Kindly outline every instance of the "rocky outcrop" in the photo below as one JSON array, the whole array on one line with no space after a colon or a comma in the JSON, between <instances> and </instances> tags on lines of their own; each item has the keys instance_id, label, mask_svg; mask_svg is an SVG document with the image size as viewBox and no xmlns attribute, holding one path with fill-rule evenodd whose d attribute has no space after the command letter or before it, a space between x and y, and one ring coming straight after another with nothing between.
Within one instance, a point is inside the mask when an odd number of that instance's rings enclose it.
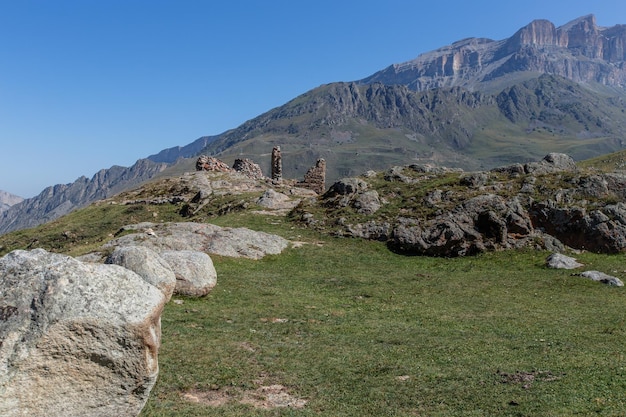
<instances>
[{"instance_id":1,"label":"rocky outcrop","mask_svg":"<svg viewBox=\"0 0 626 417\"><path fill-rule=\"evenodd\" d=\"M401 253L447 257L471 255L486 251L530 247L562 252L568 247L604 253L626 253L626 174L616 172L603 174L582 172L567 154L550 153L538 162L511 165L487 172L467 173L449 169L415 165L391 168L380 176L386 181L373 187L366 178L346 178L336 182L322 197L318 209L310 209L303 203L294 210L294 216L310 227L329 230L334 234L386 241L392 249ZM387 205L400 207L394 214L382 209ZM319 216L319 208L323 208L323 215Z\"/></svg>"},{"instance_id":2,"label":"rocky outcrop","mask_svg":"<svg viewBox=\"0 0 626 417\"><path fill-rule=\"evenodd\" d=\"M95 201L106 198L146 181L167 168L167 164L154 162L145 159L137 161L132 167L114 166L108 169L101 170L90 179L81 177L71 184L60 184L46 188L38 195L14 205L0 214L0 234L36 226L58 218L74 210L85 206Z\"/></svg>"},{"instance_id":3,"label":"rocky outcrop","mask_svg":"<svg viewBox=\"0 0 626 417\"><path fill-rule=\"evenodd\" d=\"M116 265L88 264L69 257L37 249L32 251L14 251L0 259L0 368L0 415L8 417L32 416L36 417L135 416L141 411L156 380L158 372L157 356L160 343L160 317L165 301L165 294L133 272Z\"/></svg>"},{"instance_id":4,"label":"rocky outcrop","mask_svg":"<svg viewBox=\"0 0 626 417\"><path fill-rule=\"evenodd\" d=\"M494 194L486 194L469 199L450 212L425 221L417 221L413 219L400 219L393 231L390 246L395 250L402 252L433 256L460 256L471 255L489 250L514 248L528 245L531 240L539 240L543 238L540 232L535 231L523 206L517 199L507 200Z\"/></svg>"},{"instance_id":5,"label":"rocky outcrop","mask_svg":"<svg viewBox=\"0 0 626 417\"><path fill-rule=\"evenodd\" d=\"M565 244L574 248L589 250L593 252L610 253L620 253L626 249L626 224L622 222L626 217L626 205L622 203L615 205L608 205L600 209L589 211L583 207L578 206L560 207L558 203L553 200L533 203L530 210L530 217L534 226L557 238Z\"/></svg>"},{"instance_id":6,"label":"rocky outcrop","mask_svg":"<svg viewBox=\"0 0 626 417\"><path fill-rule=\"evenodd\" d=\"M351 207L361 214L372 214L379 210L382 205L382 203L376 190L368 190L368 184L363 180L356 178L345 178L336 182L324 195L327 205L333 205L339 207Z\"/></svg>"}]
</instances>

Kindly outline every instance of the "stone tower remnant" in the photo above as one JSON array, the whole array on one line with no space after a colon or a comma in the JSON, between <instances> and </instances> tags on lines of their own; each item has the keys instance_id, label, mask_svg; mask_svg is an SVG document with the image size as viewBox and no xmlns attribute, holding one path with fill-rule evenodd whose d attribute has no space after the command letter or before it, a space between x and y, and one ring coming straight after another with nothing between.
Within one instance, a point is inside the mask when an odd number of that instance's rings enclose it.
<instances>
[{"instance_id":1,"label":"stone tower remnant","mask_svg":"<svg viewBox=\"0 0 626 417\"><path fill-rule=\"evenodd\" d=\"M272 151L271 160L271 179L277 181L282 181L282 160L280 146L275 146Z\"/></svg>"}]
</instances>

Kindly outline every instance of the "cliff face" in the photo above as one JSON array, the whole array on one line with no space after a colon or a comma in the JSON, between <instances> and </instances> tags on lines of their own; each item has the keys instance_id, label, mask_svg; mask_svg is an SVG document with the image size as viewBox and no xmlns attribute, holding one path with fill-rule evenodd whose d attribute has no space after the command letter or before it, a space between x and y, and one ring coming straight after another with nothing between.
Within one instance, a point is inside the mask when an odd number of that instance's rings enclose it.
<instances>
[{"instance_id":1,"label":"cliff face","mask_svg":"<svg viewBox=\"0 0 626 417\"><path fill-rule=\"evenodd\" d=\"M387 84L403 84L420 91L440 87L460 86L477 90L489 89L489 84L496 84L500 87L524 72L536 72L562 76L577 82L602 84L613 87L626 88L626 25L618 25L607 28L598 26L594 15L587 15L557 28L551 21L537 19L519 30L508 39L497 41L488 39L470 38L422 55L409 62L393 65L359 82L362 83L381 82Z\"/></svg>"}]
</instances>

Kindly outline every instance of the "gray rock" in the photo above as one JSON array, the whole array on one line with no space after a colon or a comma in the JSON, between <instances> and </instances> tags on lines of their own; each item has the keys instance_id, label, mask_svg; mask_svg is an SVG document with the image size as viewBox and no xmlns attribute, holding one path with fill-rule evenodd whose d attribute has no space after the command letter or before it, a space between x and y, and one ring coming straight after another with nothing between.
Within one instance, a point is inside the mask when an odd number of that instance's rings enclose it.
<instances>
[{"instance_id":1,"label":"gray rock","mask_svg":"<svg viewBox=\"0 0 626 417\"><path fill-rule=\"evenodd\" d=\"M255 202L261 206L270 209L278 210L291 209L295 207L299 202L301 200L293 200L288 196L282 193L277 192L273 189L269 189Z\"/></svg>"},{"instance_id":2,"label":"gray rock","mask_svg":"<svg viewBox=\"0 0 626 417\"><path fill-rule=\"evenodd\" d=\"M324 196L333 196L337 195L344 196L348 196L353 195L360 192L365 192L368 188L368 183L358 178L343 178L333 184Z\"/></svg>"},{"instance_id":3,"label":"gray rock","mask_svg":"<svg viewBox=\"0 0 626 417\"><path fill-rule=\"evenodd\" d=\"M489 174L485 172L477 172L475 173L470 173L465 175L460 178L460 184L466 186L476 188L486 185L489 180Z\"/></svg>"},{"instance_id":4,"label":"gray rock","mask_svg":"<svg viewBox=\"0 0 626 417\"><path fill-rule=\"evenodd\" d=\"M204 252L210 254L233 257L241 257L253 259L259 259L267 255L279 254L290 244L287 240L279 236L263 232L258 232L245 228L223 228L212 224L188 222L176 223L151 223L145 222L137 225L125 226L123 230L134 230L138 233L125 235L112 240L103 246L106 248L124 246L145 246L159 253L166 250L187 250ZM153 236L145 232L149 230L153 230Z\"/></svg>"},{"instance_id":5,"label":"gray rock","mask_svg":"<svg viewBox=\"0 0 626 417\"><path fill-rule=\"evenodd\" d=\"M0 415L7 417L40 416L53 417L83 417L137 416L142 409L156 380L158 372L157 356L160 343L160 317L165 301L164 294L132 271L116 265L91 264L83 263L73 258L36 249L32 251L14 251L0 259L0 383Z\"/></svg>"},{"instance_id":6,"label":"gray rock","mask_svg":"<svg viewBox=\"0 0 626 417\"><path fill-rule=\"evenodd\" d=\"M105 263L118 265L126 268L136 273L148 282L156 287L164 293L167 302L170 300L176 286L176 277L169 264L165 261L155 252L149 248L136 246L117 247L112 254L105 260Z\"/></svg>"},{"instance_id":7,"label":"gray rock","mask_svg":"<svg viewBox=\"0 0 626 417\"><path fill-rule=\"evenodd\" d=\"M206 253L195 251L165 251L160 254L163 259L168 263L175 274L176 284L175 294L198 297L207 295L217 283L217 274L211 259Z\"/></svg>"},{"instance_id":8,"label":"gray rock","mask_svg":"<svg viewBox=\"0 0 626 417\"><path fill-rule=\"evenodd\" d=\"M543 158L542 161L529 163L524 166L525 172L528 174L538 175L556 172L574 172L578 170L575 161L568 155L560 153L550 153Z\"/></svg>"},{"instance_id":9,"label":"gray rock","mask_svg":"<svg viewBox=\"0 0 626 417\"><path fill-rule=\"evenodd\" d=\"M580 276L590 279L594 281L600 282L608 285L621 287L624 286L623 282L617 278L598 271L585 271L580 274Z\"/></svg>"},{"instance_id":10,"label":"gray rock","mask_svg":"<svg viewBox=\"0 0 626 417\"><path fill-rule=\"evenodd\" d=\"M583 266L583 264L578 263L576 259L559 253L553 253L547 257L546 261L546 265L550 268L559 269L575 269Z\"/></svg>"},{"instance_id":11,"label":"gray rock","mask_svg":"<svg viewBox=\"0 0 626 417\"><path fill-rule=\"evenodd\" d=\"M378 192L374 190L370 190L359 194L356 198L353 204L358 213L363 214L372 214L379 210L382 204L381 203Z\"/></svg>"}]
</instances>

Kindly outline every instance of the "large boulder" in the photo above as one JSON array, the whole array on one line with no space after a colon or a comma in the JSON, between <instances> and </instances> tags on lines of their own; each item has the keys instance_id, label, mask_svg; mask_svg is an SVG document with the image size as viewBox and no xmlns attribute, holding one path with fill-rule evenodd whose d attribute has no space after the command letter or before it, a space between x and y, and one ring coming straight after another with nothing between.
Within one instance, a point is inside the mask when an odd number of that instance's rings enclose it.
<instances>
[{"instance_id":1,"label":"large boulder","mask_svg":"<svg viewBox=\"0 0 626 417\"><path fill-rule=\"evenodd\" d=\"M529 163L524 166L525 172L528 174L538 175L559 172L574 172L578 170L577 166L573 158L568 155L560 153L550 153L544 157L541 161Z\"/></svg>"},{"instance_id":2,"label":"large boulder","mask_svg":"<svg viewBox=\"0 0 626 417\"><path fill-rule=\"evenodd\" d=\"M7 417L39 416L44 417L84 417L136 416L141 411L156 380L158 372L157 356L160 343L160 317L165 301L164 294L132 271L116 265L83 263L73 258L36 249L32 251L14 251L0 259L0 388L0 415Z\"/></svg>"},{"instance_id":3,"label":"large boulder","mask_svg":"<svg viewBox=\"0 0 626 417\"><path fill-rule=\"evenodd\" d=\"M191 222L171 223L146 223L125 226L122 231L130 231L134 233L118 237L105 244L105 248L121 246L142 246L147 247L159 253L166 250L189 250L230 257L242 257L252 259L260 259L267 255L279 254L290 245L287 240L279 236L263 232L259 232L244 228L223 228L212 224Z\"/></svg>"},{"instance_id":4,"label":"large boulder","mask_svg":"<svg viewBox=\"0 0 626 417\"><path fill-rule=\"evenodd\" d=\"M108 264L115 264L127 268L141 276L145 280L155 286L164 293L167 302L169 301L176 287L176 277L174 272L168 263L160 256L149 248L137 246L117 247L110 256L104 262Z\"/></svg>"},{"instance_id":5,"label":"large boulder","mask_svg":"<svg viewBox=\"0 0 626 417\"><path fill-rule=\"evenodd\" d=\"M211 259L206 253L195 251L164 251L159 255L168 263L175 274L176 286L175 290L176 294L199 297L207 295L216 284L217 280L217 274Z\"/></svg>"}]
</instances>

